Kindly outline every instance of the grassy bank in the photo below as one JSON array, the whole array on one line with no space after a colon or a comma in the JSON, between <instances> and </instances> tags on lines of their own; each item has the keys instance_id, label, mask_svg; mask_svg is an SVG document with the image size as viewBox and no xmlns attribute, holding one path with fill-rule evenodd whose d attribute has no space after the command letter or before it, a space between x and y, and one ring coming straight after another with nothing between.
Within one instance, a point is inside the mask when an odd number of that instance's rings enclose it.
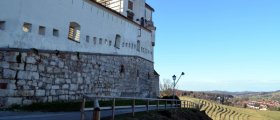
<instances>
[{"instance_id":1,"label":"grassy bank","mask_svg":"<svg viewBox=\"0 0 280 120\"><path fill-rule=\"evenodd\" d=\"M248 120L246 119L255 120L280 120L280 112L278 111L264 111L256 110L241 108L234 107L228 106L223 105L215 103L210 101L197 99L193 98L186 97L182 97L179 99L186 100L190 100L197 103L203 104L201 108L201 111L205 111L205 113L213 119L216 120L224 119L229 120L237 120L235 119L244 120Z\"/></svg>"},{"instance_id":2,"label":"grassy bank","mask_svg":"<svg viewBox=\"0 0 280 120\"><path fill-rule=\"evenodd\" d=\"M213 120L205 114L205 113L195 109L178 109L174 110L168 110L154 111L146 112L136 113L134 118L131 114L127 114L118 116L115 117L115 120ZM105 118L101 120L111 120L111 118Z\"/></svg>"}]
</instances>

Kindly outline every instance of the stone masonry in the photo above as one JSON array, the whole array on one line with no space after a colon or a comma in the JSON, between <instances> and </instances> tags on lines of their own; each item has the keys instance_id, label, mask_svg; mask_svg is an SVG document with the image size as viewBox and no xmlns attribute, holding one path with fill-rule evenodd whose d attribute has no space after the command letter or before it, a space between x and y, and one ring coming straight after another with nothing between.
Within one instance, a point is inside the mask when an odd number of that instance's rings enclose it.
<instances>
[{"instance_id":1,"label":"stone masonry","mask_svg":"<svg viewBox=\"0 0 280 120\"><path fill-rule=\"evenodd\" d=\"M6 49L0 49L0 107L16 104L22 105L25 104L30 104L36 102L43 102L79 100L82 98L82 94L110 96L142 97L157 97L159 92L159 77L154 70L153 62L134 56L109 55L86 53L53 51L47 51L31 49L32 50Z\"/></svg>"}]
</instances>

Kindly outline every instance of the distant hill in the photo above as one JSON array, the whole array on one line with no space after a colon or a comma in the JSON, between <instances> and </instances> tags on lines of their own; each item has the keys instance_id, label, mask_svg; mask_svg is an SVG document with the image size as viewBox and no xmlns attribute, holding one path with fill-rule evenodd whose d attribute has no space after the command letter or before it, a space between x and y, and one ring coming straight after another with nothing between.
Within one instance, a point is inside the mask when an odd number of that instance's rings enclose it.
<instances>
[{"instance_id":1,"label":"distant hill","mask_svg":"<svg viewBox=\"0 0 280 120\"><path fill-rule=\"evenodd\" d=\"M266 92L254 92L248 91L240 92L236 92L220 91L194 91L196 92L192 91L194 93L214 94L221 95L231 95L235 97L241 98L245 98L245 97L249 99L256 100L263 100L261 99L270 100L275 100L280 101L280 90L276 90L278 91ZM191 92L189 91L184 91L187 92Z\"/></svg>"}]
</instances>

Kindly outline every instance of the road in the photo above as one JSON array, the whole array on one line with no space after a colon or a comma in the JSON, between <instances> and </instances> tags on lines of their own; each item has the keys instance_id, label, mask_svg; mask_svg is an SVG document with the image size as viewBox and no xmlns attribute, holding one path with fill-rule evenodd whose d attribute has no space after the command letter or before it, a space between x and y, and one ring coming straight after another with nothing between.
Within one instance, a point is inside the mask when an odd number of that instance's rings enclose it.
<instances>
[{"instance_id":1,"label":"road","mask_svg":"<svg viewBox=\"0 0 280 120\"><path fill-rule=\"evenodd\" d=\"M54 112L56 113L48 112L12 112L0 111L0 120L79 120L81 115L80 112ZM119 109L117 110L116 111L116 115L124 114L127 113L131 113L131 109ZM103 117L107 117L111 116L112 112L111 110L104 110L101 112L101 116ZM91 120L92 116L92 112L88 111L90 112L86 112L86 116L85 114L86 119L84 120ZM135 108L135 111L138 112L146 111L146 108ZM156 107L150 107L149 110L156 110ZM160 107L160 109L164 109L164 107Z\"/></svg>"}]
</instances>

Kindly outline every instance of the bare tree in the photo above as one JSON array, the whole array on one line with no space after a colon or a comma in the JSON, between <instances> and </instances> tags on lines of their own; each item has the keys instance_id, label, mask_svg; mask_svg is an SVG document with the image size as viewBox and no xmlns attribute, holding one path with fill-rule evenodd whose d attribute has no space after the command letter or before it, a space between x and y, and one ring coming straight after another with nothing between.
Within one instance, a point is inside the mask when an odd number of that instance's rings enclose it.
<instances>
[{"instance_id":1,"label":"bare tree","mask_svg":"<svg viewBox=\"0 0 280 120\"><path fill-rule=\"evenodd\" d=\"M172 94L173 85L171 81L172 80L167 79L163 79L163 80L160 84L160 94L161 98L163 96L171 96Z\"/></svg>"}]
</instances>

